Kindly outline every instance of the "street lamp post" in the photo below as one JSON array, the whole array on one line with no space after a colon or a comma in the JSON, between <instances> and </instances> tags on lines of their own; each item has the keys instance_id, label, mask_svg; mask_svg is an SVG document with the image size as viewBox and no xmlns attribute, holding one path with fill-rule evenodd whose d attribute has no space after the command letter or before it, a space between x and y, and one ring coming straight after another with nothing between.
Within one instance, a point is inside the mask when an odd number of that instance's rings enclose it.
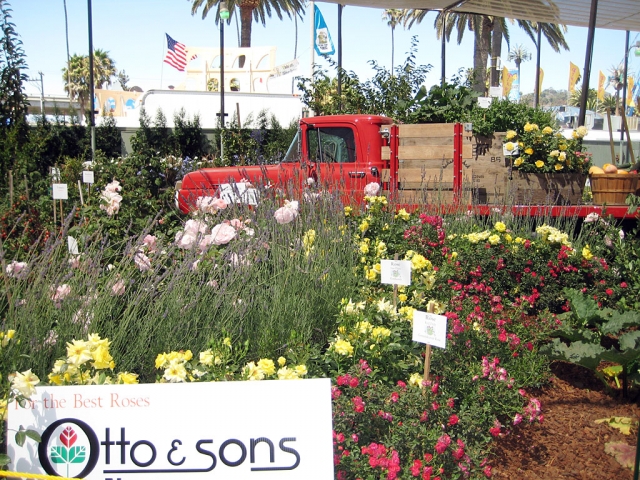
<instances>
[{"instance_id":1,"label":"street lamp post","mask_svg":"<svg viewBox=\"0 0 640 480\"><path fill-rule=\"evenodd\" d=\"M39 82L40 84L40 104L41 114L44 121L44 114L45 116L44 107L44 94L43 79L43 75L44 75L40 70L38 73L40 78L39 79L31 78L28 79L29 82Z\"/></svg>"},{"instance_id":2,"label":"street lamp post","mask_svg":"<svg viewBox=\"0 0 640 480\"><path fill-rule=\"evenodd\" d=\"M223 155L223 145L222 132L225 127L225 109L224 96L225 92L224 79L224 22L229 18L230 14L226 2L222 1L219 5L220 29L220 107L221 140L221 159Z\"/></svg>"},{"instance_id":3,"label":"street lamp post","mask_svg":"<svg viewBox=\"0 0 640 480\"><path fill-rule=\"evenodd\" d=\"M628 60L629 54L632 49L640 49L640 40L630 47L629 44L629 37L630 33L628 30L626 33L626 47L624 61L623 79L622 106L622 113L626 118L627 100L628 72ZM625 133L624 124L621 127L621 140L624 140L624 131Z\"/></svg>"}]
</instances>

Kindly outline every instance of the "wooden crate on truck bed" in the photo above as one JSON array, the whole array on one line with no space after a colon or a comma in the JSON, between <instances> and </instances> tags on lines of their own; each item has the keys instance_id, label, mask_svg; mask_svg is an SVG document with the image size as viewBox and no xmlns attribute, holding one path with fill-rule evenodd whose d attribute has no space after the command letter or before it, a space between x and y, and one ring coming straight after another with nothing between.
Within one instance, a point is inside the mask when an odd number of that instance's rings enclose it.
<instances>
[{"instance_id":1,"label":"wooden crate on truck bed","mask_svg":"<svg viewBox=\"0 0 640 480\"><path fill-rule=\"evenodd\" d=\"M416 125L399 125L398 166L398 199L403 202L414 203L449 204L454 201L454 132L455 124L416 124ZM487 204L504 204L508 169L502 151L504 134L498 133L490 137L479 137L463 132L462 141L462 203ZM388 158L389 152L387 147L384 159Z\"/></svg>"},{"instance_id":2,"label":"wooden crate on truck bed","mask_svg":"<svg viewBox=\"0 0 640 480\"><path fill-rule=\"evenodd\" d=\"M472 203L477 204L504 205L509 204L509 199L505 198L509 177L509 160L503 154L503 144L506 134L497 132L490 136L464 135L463 141L471 144L471 157L463 156L463 172L468 169L472 172L471 177Z\"/></svg>"}]
</instances>

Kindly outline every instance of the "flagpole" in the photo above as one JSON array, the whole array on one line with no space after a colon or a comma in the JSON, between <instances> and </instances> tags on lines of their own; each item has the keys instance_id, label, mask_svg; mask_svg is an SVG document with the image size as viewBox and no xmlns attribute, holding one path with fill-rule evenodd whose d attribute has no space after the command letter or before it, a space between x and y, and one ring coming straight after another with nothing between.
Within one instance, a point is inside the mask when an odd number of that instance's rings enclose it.
<instances>
[{"instance_id":1,"label":"flagpole","mask_svg":"<svg viewBox=\"0 0 640 480\"><path fill-rule=\"evenodd\" d=\"M310 77L313 81L314 65L314 60L315 38L315 2L312 0L310 3L310 38L311 42L310 57Z\"/></svg>"},{"instance_id":2,"label":"flagpole","mask_svg":"<svg viewBox=\"0 0 640 480\"><path fill-rule=\"evenodd\" d=\"M315 39L315 1L311 0L310 5L310 33L311 37L310 60L310 78L313 83L314 75L314 61ZM309 109L309 116L311 117L315 115L312 109Z\"/></svg>"},{"instance_id":3,"label":"flagpole","mask_svg":"<svg viewBox=\"0 0 640 480\"><path fill-rule=\"evenodd\" d=\"M161 64L161 74L160 85L160 89L162 89L163 78L164 60L164 46L166 42L166 33L165 36L163 39L163 45L162 49L163 53L163 60Z\"/></svg>"}]
</instances>

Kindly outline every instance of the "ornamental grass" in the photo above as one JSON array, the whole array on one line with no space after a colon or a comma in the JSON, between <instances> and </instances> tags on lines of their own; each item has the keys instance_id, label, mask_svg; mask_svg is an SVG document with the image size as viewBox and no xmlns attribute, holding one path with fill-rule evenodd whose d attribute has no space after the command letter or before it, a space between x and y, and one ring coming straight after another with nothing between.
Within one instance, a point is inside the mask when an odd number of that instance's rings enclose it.
<instances>
[{"instance_id":1,"label":"ornamental grass","mask_svg":"<svg viewBox=\"0 0 640 480\"><path fill-rule=\"evenodd\" d=\"M19 259L3 258L4 280L0 307L4 328L1 356L3 373L24 372L3 384L5 398L26 397L38 381L58 385L107 383L290 380L323 376L333 378L335 478L490 478L492 438L508 435L515 424L544 422L544 409L533 392L547 381L549 362L539 351L562 322L560 314L570 308L566 288L586 292L600 305L637 309L639 287L628 277L638 245L607 218L592 215L578 232L575 218L560 224L544 218L523 220L498 209L489 217L477 217L472 210L444 216L402 210L368 188L365 208L345 207L332 195L314 191L298 200L258 188L260 201L254 207L202 198L199 211L171 228L155 218L133 235L111 236L118 218L121 205L99 210L85 224L68 217L61 231L47 240L45 247ZM432 348L430 378L424 375L425 345L412 341L413 312L430 310L447 318L447 348ZM395 288L380 283L381 260L392 258L411 262L412 284ZM78 240L78 253L69 253L67 236ZM130 201L123 188L117 203Z\"/></svg>"}]
</instances>

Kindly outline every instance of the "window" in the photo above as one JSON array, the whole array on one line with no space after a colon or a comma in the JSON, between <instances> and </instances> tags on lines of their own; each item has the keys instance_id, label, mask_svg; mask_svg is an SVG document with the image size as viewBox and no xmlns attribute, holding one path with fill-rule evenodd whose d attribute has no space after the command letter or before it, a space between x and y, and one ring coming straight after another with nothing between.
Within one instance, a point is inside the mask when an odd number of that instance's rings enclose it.
<instances>
[{"instance_id":1,"label":"window","mask_svg":"<svg viewBox=\"0 0 640 480\"><path fill-rule=\"evenodd\" d=\"M300 130L298 130L283 160L284 163L291 162L296 162L300 160L300 141L299 143L300 135Z\"/></svg>"},{"instance_id":2,"label":"window","mask_svg":"<svg viewBox=\"0 0 640 480\"><path fill-rule=\"evenodd\" d=\"M324 128L310 129L307 134L308 138L309 151L310 161L322 163L344 163L356 161L356 154L354 134L352 129L345 127L328 127Z\"/></svg>"}]
</instances>

